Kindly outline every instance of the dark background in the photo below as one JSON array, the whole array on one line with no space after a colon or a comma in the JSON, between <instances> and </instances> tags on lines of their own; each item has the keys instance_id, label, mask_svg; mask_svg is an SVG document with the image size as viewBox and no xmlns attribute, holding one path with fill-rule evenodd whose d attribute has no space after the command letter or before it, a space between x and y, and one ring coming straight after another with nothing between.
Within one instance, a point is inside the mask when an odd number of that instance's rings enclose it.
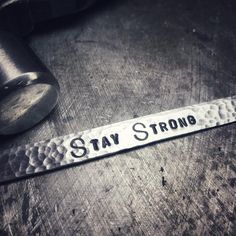
<instances>
[{"instance_id":1,"label":"dark background","mask_svg":"<svg viewBox=\"0 0 236 236\"><path fill-rule=\"evenodd\" d=\"M86 12L48 22L37 26L33 34L27 38L30 45L58 80L61 86L61 96L57 107L45 120L31 130L13 137L1 138L1 149L42 140L153 113L234 95L236 94L236 3L232 0L197 1L157 0L119 0L102 2ZM235 123L230 125L150 146L71 168L6 185L0 186L0 235L182 235L236 235L236 144L235 139L236 127Z\"/></svg>"}]
</instances>

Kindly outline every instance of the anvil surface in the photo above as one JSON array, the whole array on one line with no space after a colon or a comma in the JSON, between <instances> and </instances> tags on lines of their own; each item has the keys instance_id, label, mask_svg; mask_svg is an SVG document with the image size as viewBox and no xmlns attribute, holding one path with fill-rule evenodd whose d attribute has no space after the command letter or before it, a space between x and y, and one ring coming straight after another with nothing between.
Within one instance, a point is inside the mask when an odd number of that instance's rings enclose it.
<instances>
[{"instance_id":1,"label":"anvil surface","mask_svg":"<svg viewBox=\"0 0 236 236\"><path fill-rule=\"evenodd\" d=\"M234 0L224 1L217 0L211 1L165 0L116 0L103 2L82 14L58 19L37 27L34 32L28 39L30 45L59 81L61 88L61 94L59 104L50 116L34 128L20 135L0 138L0 150L35 142L159 112L236 95L236 4ZM151 145L66 169L0 186L0 235L196 235L236 235L236 123L187 136Z\"/></svg>"}]
</instances>

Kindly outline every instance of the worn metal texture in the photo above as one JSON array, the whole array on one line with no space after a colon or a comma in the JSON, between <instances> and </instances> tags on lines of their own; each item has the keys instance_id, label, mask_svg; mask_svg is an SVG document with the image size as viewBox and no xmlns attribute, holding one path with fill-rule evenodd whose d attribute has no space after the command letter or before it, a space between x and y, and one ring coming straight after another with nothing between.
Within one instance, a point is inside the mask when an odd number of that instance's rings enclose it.
<instances>
[{"instance_id":1,"label":"worn metal texture","mask_svg":"<svg viewBox=\"0 0 236 236\"><path fill-rule=\"evenodd\" d=\"M99 157L107 156L115 153L159 141L161 141L202 130L236 122L236 96L232 97L215 100L210 102L163 112L100 127L76 133L22 146L5 150L0 154L0 183L34 174L56 169L60 167L76 164Z\"/></svg>"},{"instance_id":2,"label":"worn metal texture","mask_svg":"<svg viewBox=\"0 0 236 236\"><path fill-rule=\"evenodd\" d=\"M41 28L28 40L35 51L60 82L62 92L58 106L48 118L31 130L16 136L1 139L1 150L57 137L72 133L164 111L235 95L236 87L236 28L235 1L200 1L148 0L106 1L85 14L52 22ZM235 235L236 227L236 209L235 205L236 185L236 127L235 123L192 135L151 145L124 153L117 154L110 158L105 158L52 173L5 185L0 187L0 235L7 235Z\"/></svg>"}]
</instances>

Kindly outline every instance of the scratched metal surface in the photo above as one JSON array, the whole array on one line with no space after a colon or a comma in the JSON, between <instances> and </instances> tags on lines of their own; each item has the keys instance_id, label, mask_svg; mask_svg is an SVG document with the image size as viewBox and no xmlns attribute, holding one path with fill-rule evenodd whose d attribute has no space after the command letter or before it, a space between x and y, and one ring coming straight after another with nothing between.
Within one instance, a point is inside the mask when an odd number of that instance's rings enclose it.
<instances>
[{"instance_id":1,"label":"scratched metal surface","mask_svg":"<svg viewBox=\"0 0 236 236\"><path fill-rule=\"evenodd\" d=\"M81 16L72 17L47 24L46 29L40 28L29 40L30 44L59 80L62 92L60 101L54 112L43 122L30 131L20 135L1 139L1 149L35 142L132 118L234 95L236 90L236 19L234 1L195 1L194 5L191 1L157 0L121 0L107 2ZM235 205L236 185L236 125L232 124L204 132L150 146L93 162L14 183L0 187L0 235L193 235L235 235L236 227L236 209Z\"/></svg>"}]
</instances>

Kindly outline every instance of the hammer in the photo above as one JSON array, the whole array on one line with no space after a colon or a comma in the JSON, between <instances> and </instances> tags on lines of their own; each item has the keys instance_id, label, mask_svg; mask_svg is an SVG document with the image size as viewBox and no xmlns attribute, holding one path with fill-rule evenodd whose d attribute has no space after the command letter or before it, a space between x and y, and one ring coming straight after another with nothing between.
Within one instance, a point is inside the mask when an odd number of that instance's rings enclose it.
<instances>
[{"instance_id":1,"label":"hammer","mask_svg":"<svg viewBox=\"0 0 236 236\"><path fill-rule=\"evenodd\" d=\"M34 126L48 115L53 109L57 103L60 91L59 85L56 79L29 47L23 42L22 37L27 35L32 32L36 23L78 12L86 9L93 4L97 0L0 0L0 135L10 135L22 132Z\"/></svg>"}]
</instances>

